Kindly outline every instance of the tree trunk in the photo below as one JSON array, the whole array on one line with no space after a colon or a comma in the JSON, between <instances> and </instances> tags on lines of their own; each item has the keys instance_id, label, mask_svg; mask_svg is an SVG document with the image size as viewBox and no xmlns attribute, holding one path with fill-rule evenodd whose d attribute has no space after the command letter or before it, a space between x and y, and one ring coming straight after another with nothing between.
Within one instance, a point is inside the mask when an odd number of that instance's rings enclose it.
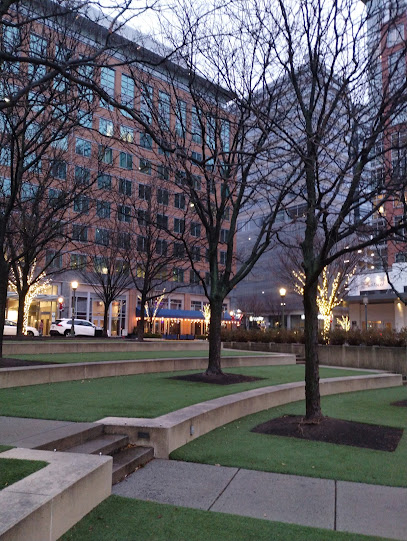
<instances>
[{"instance_id":1,"label":"tree trunk","mask_svg":"<svg viewBox=\"0 0 407 541\"><path fill-rule=\"evenodd\" d=\"M316 420L322 417L319 387L319 370L318 347L318 309L316 300L317 298L317 289L318 283L316 281L310 285L306 284L304 288L304 295L303 299L305 319L304 331L305 339L305 375L306 397L306 420Z\"/></svg>"},{"instance_id":2,"label":"tree trunk","mask_svg":"<svg viewBox=\"0 0 407 541\"><path fill-rule=\"evenodd\" d=\"M107 337L108 335L108 315L109 307L110 305L106 302L104 302L104 306L103 325L103 330L102 335L103 337Z\"/></svg>"},{"instance_id":3,"label":"tree trunk","mask_svg":"<svg viewBox=\"0 0 407 541\"><path fill-rule=\"evenodd\" d=\"M3 355L2 354L3 338L5 318L5 314L7 302L8 279L9 275L9 266L2 256L0 259L0 359Z\"/></svg>"},{"instance_id":4,"label":"tree trunk","mask_svg":"<svg viewBox=\"0 0 407 541\"><path fill-rule=\"evenodd\" d=\"M142 292L141 299L140 318L137 323L137 340L141 342L145 341L144 340L144 335L145 315L146 295Z\"/></svg>"},{"instance_id":5,"label":"tree trunk","mask_svg":"<svg viewBox=\"0 0 407 541\"><path fill-rule=\"evenodd\" d=\"M17 336L22 336L23 334L24 313L25 301L28 291L28 287L23 287L18 293L19 301L18 305L17 326Z\"/></svg>"},{"instance_id":6,"label":"tree trunk","mask_svg":"<svg viewBox=\"0 0 407 541\"><path fill-rule=\"evenodd\" d=\"M221 367L221 331L222 307L223 299L211 300L210 303L211 315L209 331L209 354L208 367L206 371L206 375L222 375L223 373Z\"/></svg>"}]
</instances>

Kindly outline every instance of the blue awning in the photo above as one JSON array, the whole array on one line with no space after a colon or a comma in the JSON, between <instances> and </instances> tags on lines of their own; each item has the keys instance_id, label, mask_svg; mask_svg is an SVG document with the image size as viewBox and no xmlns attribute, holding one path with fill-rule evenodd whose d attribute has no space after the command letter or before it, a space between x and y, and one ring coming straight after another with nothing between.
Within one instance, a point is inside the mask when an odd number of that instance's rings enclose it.
<instances>
[{"instance_id":1,"label":"blue awning","mask_svg":"<svg viewBox=\"0 0 407 541\"><path fill-rule=\"evenodd\" d=\"M159 308L157 312L155 317L158 318L184 319L195 319L204 320L204 317L201 311L191 310L185 310L169 309ZM230 313L224 312L221 319L229 321L231 320ZM140 316L141 310L138 306L136 309L136 316Z\"/></svg>"}]
</instances>

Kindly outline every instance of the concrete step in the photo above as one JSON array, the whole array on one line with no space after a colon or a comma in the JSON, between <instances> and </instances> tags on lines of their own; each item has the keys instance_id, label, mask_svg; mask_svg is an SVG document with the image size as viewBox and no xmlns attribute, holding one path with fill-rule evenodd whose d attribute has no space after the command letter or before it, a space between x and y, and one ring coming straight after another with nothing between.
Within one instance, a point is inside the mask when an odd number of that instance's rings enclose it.
<instances>
[{"instance_id":1,"label":"concrete step","mask_svg":"<svg viewBox=\"0 0 407 541\"><path fill-rule=\"evenodd\" d=\"M104 434L94 439L89 440L82 444L67 449L67 452L74 453L93 454L108 455L112 455L128 445L130 439L125 435L108 435Z\"/></svg>"},{"instance_id":2,"label":"concrete step","mask_svg":"<svg viewBox=\"0 0 407 541\"><path fill-rule=\"evenodd\" d=\"M51 450L64 451L75 446L83 444L87 441L98 437L103 434L104 428L102 424L84 423L79 423L75 426L71 426L55 431L47 437L47 442L35 447L35 449L42 450Z\"/></svg>"},{"instance_id":3,"label":"concrete step","mask_svg":"<svg viewBox=\"0 0 407 541\"><path fill-rule=\"evenodd\" d=\"M152 447L130 446L113 455L113 461L112 484L114 485L136 470L140 466L142 466L154 458L154 450Z\"/></svg>"}]
</instances>

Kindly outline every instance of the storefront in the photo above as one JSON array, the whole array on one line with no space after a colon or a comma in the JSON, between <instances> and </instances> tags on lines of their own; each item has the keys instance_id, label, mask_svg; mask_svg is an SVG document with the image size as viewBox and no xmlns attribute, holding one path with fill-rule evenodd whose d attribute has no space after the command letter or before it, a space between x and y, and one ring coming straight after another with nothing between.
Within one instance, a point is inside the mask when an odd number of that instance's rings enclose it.
<instances>
[{"instance_id":1,"label":"storefront","mask_svg":"<svg viewBox=\"0 0 407 541\"><path fill-rule=\"evenodd\" d=\"M187 335L202 336L206 334L207 330L207 326L202 312L194 310L185 310L167 309L163 308L158 310L154 318L145 317L145 332L153 332L163 335L167 334L172 335ZM231 317L228 312L224 312L222 318L222 325L231 329L232 322ZM140 319L140 307L136 309L137 321Z\"/></svg>"}]
</instances>

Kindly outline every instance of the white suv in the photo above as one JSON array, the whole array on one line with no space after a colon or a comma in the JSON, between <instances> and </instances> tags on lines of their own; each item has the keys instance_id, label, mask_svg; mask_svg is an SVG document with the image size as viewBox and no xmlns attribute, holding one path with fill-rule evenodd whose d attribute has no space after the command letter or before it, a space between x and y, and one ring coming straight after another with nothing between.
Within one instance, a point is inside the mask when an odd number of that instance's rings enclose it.
<instances>
[{"instance_id":1,"label":"white suv","mask_svg":"<svg viewBox=\"0 0 407 541\"><path fill-rule=\"evenodd\" d=\"M14 337L17 333L17 323L13 321L6 319L5 321L3 334L5 335L3 336L10 336L14 335ZM29 326L27 326L27 335L30 336L39 336L39 332L36 328Z\"/></svg>"},{"instance_id":2,"label":"white suv","mask_svg":"<svg viewBox=\"0 0 407 541\"><path fill-rule=\"evenodd\" d=\"M97 330L101 332L101 329L90 322L85 320L75 319L74 322L74 329L75 335L82 336L95 336ZM72 319L60 319L51 324L50 331L50 335L53 336L63 335L66 336L70 335L71 331Z\"/></svg>"}]
</instances>

